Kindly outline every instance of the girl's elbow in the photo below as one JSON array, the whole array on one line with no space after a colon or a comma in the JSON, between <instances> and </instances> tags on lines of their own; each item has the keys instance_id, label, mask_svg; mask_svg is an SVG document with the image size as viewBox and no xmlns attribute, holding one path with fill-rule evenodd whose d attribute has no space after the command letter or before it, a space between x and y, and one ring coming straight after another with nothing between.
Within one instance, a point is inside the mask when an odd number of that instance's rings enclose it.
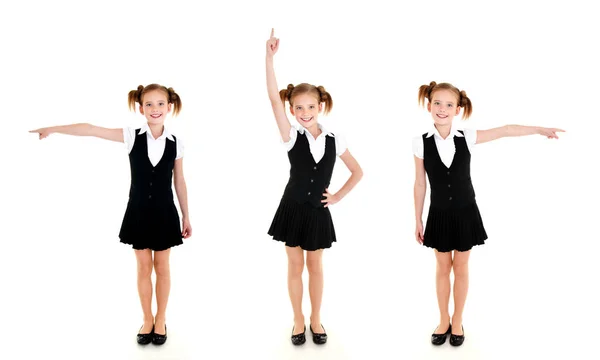
<instances>
[{"instance_id":1,"label":"girl's elbow","mask_svg":"<svg viewBox=\"0 0 600 360\"><path fill-rule=\"evenodd\" d=\"M185 179L181 177L175 179L174 184L176 189L180 188L185 187L186 183L185 184Z\"/></svg>"},{"instance_id":2,"label":"girl's elbow","mask_svg":"<svg viewBox=\"0 0 600 360\"><path fill-rule=\"evenodd\" d=\"M364 174L362 169L363 168L359 167L352 172L352 173L355 178L359 181L362 179Z\"/></svg>"},{"instance_id":3,"label":"girl's elbow","mask_svg":"<svg viewBox=\"0 0 600 360\"><path fill-rule=\"evenodd\" d=\"M426 188L426 184L424 182L420 181L416 180L418 181L415 181L414 185L415 189L422 189Z\"/></svg>"}]
</instances>

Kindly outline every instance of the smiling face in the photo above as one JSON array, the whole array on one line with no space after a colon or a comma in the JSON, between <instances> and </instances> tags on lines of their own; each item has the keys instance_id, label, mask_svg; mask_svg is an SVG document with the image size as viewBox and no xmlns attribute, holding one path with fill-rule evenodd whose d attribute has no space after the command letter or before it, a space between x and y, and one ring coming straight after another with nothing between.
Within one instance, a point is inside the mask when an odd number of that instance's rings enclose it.
<instances>
[{"instance_id":1,"label":"smiling face","mask_svg":"<svg viewBox=\"0 0 600 360\"><path fill-rule=\"evenodd\" d=\"M171 110L171 105L168 101L168 94L163 91L159 90L153 90L144 94L142 99L142 103L140 106L140 113L146 117L148 123L154 125L158 125L163 124L167 115Z\"/></svg>"},{"instance_id":2,"label":"smiling face","mask_svg":"<svg viewBox=\"0 0 600 360\"><path fill-rule=\"evenodd\" d=\"M460 106L458 106L458 99L455 93L449 90L442 89L434 91L431 96L431 100L426 107L431 114L436 125L441 126L451 126L454 117L460 113Z\"/></svg>"},{"instance_id":3,"label":"smiling face","mask_svg":"<svg viewBox=\"0 0 600 360\"><path fill-rule=\"evenodd\" d=\"M294 96L291 102L290 111L295 117L299 124L306 128L309 128L313 126L317 125L318 115L322 109L322 105L319 101L316 96L310 93L302 93Z\"/></svg>"}]
</instances>

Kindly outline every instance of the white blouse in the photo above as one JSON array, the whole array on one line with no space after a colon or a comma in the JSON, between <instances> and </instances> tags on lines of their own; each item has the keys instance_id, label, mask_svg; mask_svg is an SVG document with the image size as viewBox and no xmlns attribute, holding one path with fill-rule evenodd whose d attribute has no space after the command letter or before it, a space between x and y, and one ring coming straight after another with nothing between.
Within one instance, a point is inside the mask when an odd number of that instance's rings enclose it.
<instances>
[{"instance_id":1,"label":"white blouse","mask_svg":"<svg viewBox=\"0 0 600 360\"><path fill-rule=\"evenodd\" d=\"M431 130L429 130L426 136L427 138L434 136L436 146L441 159L448 169L451 165L456 151L454 141L454 136L463 137L463 135L459 133L457 129L453 127L449 135L446 139L442 138L437 129L433 126ZM424 146L422 136L418 136L413 138L412 146L414 155L419 158L423 159ZM470 153L472 153L472 149L476 142L477 131L473 129L460 129L464 131L464 136Z\"/></svg>"},{"instance_id":2,"label":"white blouse","mask_svg":"<svg viewBox=\"0 0 600 360\"><path fill-rule=\"evenodd\" d=\"M166 144L166 140L175 141L172 135L166 127L164 129L163 134L156 139L155 140L147 124L144 124L140 129L140 134L147 133L148 152L148 156L153 166L157 165L163 155ZM124 142L126 146L128 154L130 153L133 148L136 136L135 131L138 128L125 127L123 130ZM177 145L176 160L183 157L183 150L184 148L181 140L178 136L176 144Z\"/></svg>"},{"instance_id":3,"label":"white blouse","mask_svg":"<svg viewBox=\"0 0 600 360\"><path fill-rule=\"evenodd\" d=\"M284 145L289 152L295 144L298 134L298 133L303 134L306 132L309 144L309 148L315 162L319 162L323 157L325 152L326 136L330 136L335 139L336 153L337 156L341 156L346 151L347 147L346 143L343 137L339 135L335 135L329 132L320 124L318 126L322 133L315 139L311 133L307 129L300 125L298 129L292 126L290 130L290 140L287 142L283 142Z\"/></svg>"}]
</instances>

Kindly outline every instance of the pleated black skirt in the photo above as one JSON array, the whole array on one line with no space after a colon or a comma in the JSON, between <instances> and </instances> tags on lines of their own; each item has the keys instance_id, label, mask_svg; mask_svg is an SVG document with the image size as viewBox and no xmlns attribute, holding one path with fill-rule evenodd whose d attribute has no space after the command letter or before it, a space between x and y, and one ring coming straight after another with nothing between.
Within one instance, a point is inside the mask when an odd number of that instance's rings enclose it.
<instances>
[{"instance_id":1,"label":"pleated black skirt","mask_svg":"<svg viewBox=\"0 0 600 360\"><path fill-rule=\"evenodd\" d=\"M482 218L476 202L463 208L457 209L442 209L430 207L424 231L424 245L428 247L436 249L440 252L447 252L455 250L460 251L468 251L474 246L483 244L488 237L483 224Z\"/></svg>"},{"instance_id":2,"label":"pleated black skirt","mask_svg":"<svg viewBox=\"0 0 600 360\"><path fill-rule=\"evenodd\" d=\"M312 251L322 249L330 248L336 240L335 230L329 208L321 207L316 208L308 203L300 204L295 201L290 199L282 198L270 227L268 233L275 240L284 242L286 246L293 247L299 246L304 250Z\"/></svg>"},{"instance_id":3,"label":"pleated black skirt","mask_svg":"<svg viewBox=\"0 0 600 360\"><path fill-rule=\"evenodd\" d=\"M119 235L121 243L132 245L133 249L139 250L148 249L155 251L161 251L183 244L180 221L177 209L174 204L168 205L162 205L140 207L131 202L127 206Z\"/></svg>"}]
</instances>

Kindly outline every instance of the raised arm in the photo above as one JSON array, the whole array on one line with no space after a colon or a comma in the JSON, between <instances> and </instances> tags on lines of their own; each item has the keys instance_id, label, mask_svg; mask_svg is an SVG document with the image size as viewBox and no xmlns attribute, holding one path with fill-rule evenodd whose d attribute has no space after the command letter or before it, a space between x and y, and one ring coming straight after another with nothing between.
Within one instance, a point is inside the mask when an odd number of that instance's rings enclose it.
<instances>
[{"instance_id":1,"label":"raised arm","mask_svg":"<svg viewBox=\"0 0 600 360\"><path fill-rule=\"evenodd\" d=\"M76 136L91 136L117 142L124 142L123 133L123 129L119 128L113 129L105 128L86 123L74 124L42 128L30 131L30 133L38 133L41 140L53 133L57 133Z\"/></svg>"},{"instance_id":2,"label":"raised arm","mask_svg":"<svg viewBox=\"0 0 600 360\"><path fill-rule=\"evenodd\" d=\"M267 88L269 97L275 117L282 139L286 142L290 140L290 133L291 125L285 111L285 106L280 97L273 64L273 58L278 49L279 43L279 39L274 37L274 29L272 29L271 36L267 42L266 57L266 68Z\"/></svg>"},{"instance_id":3,"label":"raised arm","mask_svg":"<svg viewBox=\"0 0 600 360\"><path fill-rule=\"evenodd\" d=\"M477 133L476 145L505 137L511 137L532 135L536 134L544 136L550 139L554 138L558 140L557 132L565 132L564 130L555 128L546 128L533 126L511 125L505 125L505 126L484 130L478 130Z\"/></svg>"}]
</instances>

